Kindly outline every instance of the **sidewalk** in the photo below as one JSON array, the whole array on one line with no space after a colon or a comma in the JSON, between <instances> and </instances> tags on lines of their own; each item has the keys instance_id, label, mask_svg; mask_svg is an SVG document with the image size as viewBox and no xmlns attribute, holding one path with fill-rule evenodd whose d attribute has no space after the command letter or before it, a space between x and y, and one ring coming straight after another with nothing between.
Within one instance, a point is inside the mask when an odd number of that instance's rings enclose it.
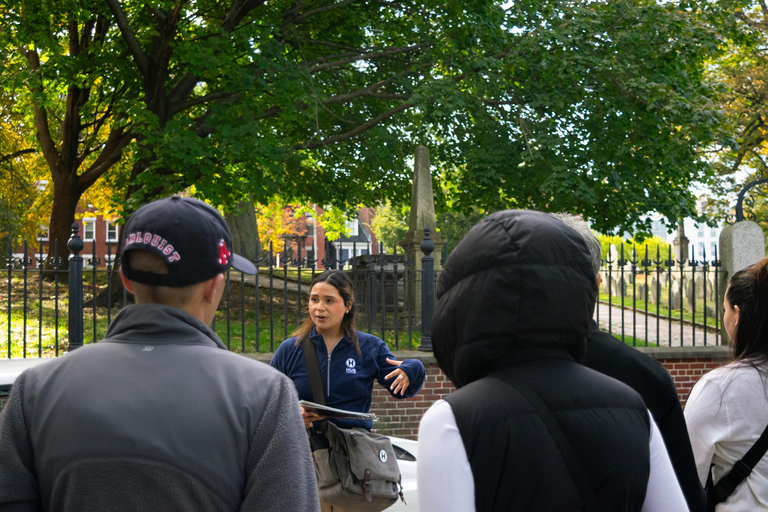
<instances>
[{"instance_id":1,"label":"sidewalk","mask_svg":"<svg viewBox=\"0 0 768 512\"><path fill-rule=\"evenodd\" d=\"M671 325L671 347L715 345L721 342L713 327L705 329L699 326L694 327L689 323L684 323L682 329L682 337L680 322L673 319L671 323L664 317L658 318L658 333L657 329L657 318L652 315L647 315L638 309L634 315L632 309L623 309L624 335L628 337L634 337L640 340L647 340L649 346L656 346L658 341L659 346L670 347L670 323ZM600 303L596 317L601 330L608 332L620 339L622 334L622 308ZM611 317L611 326L609 330L609 308ZM637 323L636 328L633 319L636 318ZM648 332L646 334L646 317Z\"/></svg>"}]
</instances>

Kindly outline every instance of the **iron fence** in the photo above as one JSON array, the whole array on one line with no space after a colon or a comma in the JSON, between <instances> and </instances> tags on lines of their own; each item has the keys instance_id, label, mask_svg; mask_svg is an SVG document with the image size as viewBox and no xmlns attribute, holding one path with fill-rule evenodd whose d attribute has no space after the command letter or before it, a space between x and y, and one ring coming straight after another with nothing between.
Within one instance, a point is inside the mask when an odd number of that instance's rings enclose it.
<instances>
[{"instance_id":1,"label":"iron fence","mask_svg":"<svg viewBox=\"0 0 768 512\"><path fill-rule=\"evenodd\" d=\"M434 271L433 245L427 228L421 249L425 256L415 261L409 248L387 254L362 254L344 259L336 258L332 250L319 262L301 250L303 243L285 245L279 256L270 245L255 262L259 273L253 277L234 272L227 276L224 296L212 326L230 350L238 352L273 352L279 343L288 337L306 316L310 281L327 268L344 268L353 280L358 328L382 337L393 350L431 350L431 323L434 304L434 285L439 273ZM0 284L0 358L52 357L102 339L115 314L131 300L123 288L115 297L114 247L108 243L103 264L94 247L91 257L79 255L85 249L75 226L66 252L53 243L53 256L46 266L42 246L35 252L23 241L20 255L9 250L3 259L5 283ZM720 345L719 260L675 260L670 253L649 258L647 248L625 256L623 247L603 261L600 301L595 316L602 329L634 346ZM63 267L64 253L68 259L68 269Z\"/></svg>"},{"instance_id":2,"label":"iron fence","mask_svg":"<svg viewBox=\"0 0 768 512\"><path fill-rule=\"evenodd\" d=\"M230 272L227 276L224 296L213 322L212 327L229 349L238 352L273 352L277 345L289 336L307 314L309 283L326 268L344 268L354 283L358 328L379 335L395 350L431 349L429 339L434 289L433 244L427 227L421 249L426 253L419 266L411 255L410 247L384 255L383 246L377 255L365 254L338 259L329 247L326 254L330 255L319 262L301 250L303 243L297 243L295 251L288 242L279 254L270 245L255 262L258 272L256 276L247 276L238 272ZM15 253L10 245L3 260L5 283L0 282L0 333L0 357L16 358L57 356L65 352L102 339L117 312L132 300L123 287L115 297L114 246L108 243L104 264L96 254L95 241L91 257L79 255L86 248L79 236L77 225L73 225L72 235L68 243L66 269L57 243L53 242L53 257L46 266L44 248L30 249L25 241L21 243L21 254ZM355 243L351 254L370 251L359 251Z\"/></svg>"},{"instance_id":3,"label":"iron fence","mask_svg":"<svg viewBox=\"0 0 768 512\"><path fill-rule=\"evenodd\" d=\"M631 255L626 255L622 244L620 252L615 250L604 260L601 272L602 281L600 292L601 304L596 311L596 318L601 327L633 346L690 346L720 344L720 314L721 309L720 286L720 263L715 250L714 259L708 261L704 252L701 260L696 260L692 250L691 257L680 260L674 259L670 246L664 256L657 246L655 257L649 257L648 247L644 246L639 253L634 246Z\"/></svg>"}]
</instances>

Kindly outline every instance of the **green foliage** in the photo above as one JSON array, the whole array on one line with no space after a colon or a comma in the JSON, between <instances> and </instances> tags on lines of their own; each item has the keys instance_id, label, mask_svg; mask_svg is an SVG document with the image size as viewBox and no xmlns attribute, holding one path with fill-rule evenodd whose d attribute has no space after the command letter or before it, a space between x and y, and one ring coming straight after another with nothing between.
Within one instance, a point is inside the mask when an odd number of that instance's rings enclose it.
<instances>
[{"instance_id":1,"label":"green foliage","mask_svg":"<svg viewBox=\"0 0 768 512\"><path fill-rule=\"evenodd\" d=\"M602 231L632 229L651 210L673 219L694 215L690 185L709 176L711 167L698 151L716 141L722 117L703 74L704 59L722 51L711 17L682 1L606 0L587 2L475 0L383 2L223 2L216 0L149 4L143 0L91 2L83 0L7 0L0 12L0 57L5 87L22 90L30 127L50 166L68 165L68 175L53 181L77 197L119 162L131 171L127 179L131 194L123 206L129 210L147 199L195 186L198 195L218 205L235 204L248 197L261 203L278 194L294 202L307 201L349 211L357 204L408 204L410 192L409 159L418 143L430 147L438 183L438 208L466 213L516 207L581 213Z\"/></svg>"},{"instance_id":2,"label":"green foliage","mask_svg":"<svg viewBox=\"0 0 768 512\"><path fill-rule=\"evenodd\" d=\"M442 212L437 214L437 225L440 232L440 235L445 242L446 252L447 256L456 246L471 228L487 215L477 207L471 209L468 213L458 212Z\"/></svg>"},{"instance_id":3,"label":"green foliage","mask_svg":"<svg viewBox=\"0 0 768 512\"><path fill-rule=\"evenodd\" d=\"M410 207L402 206L395 206L390 203L386 203L376 207L375 216L372 221L371 226L377 240L383 243L386 251L391 251L393 247L399 247L400 243L404 241L409 228L409 217Z\"/></svg>"},{"instance_id":4,"label":"green foliage","mask_svg":"<svg viewBox=\"0 0 768 512\"><path fill-rule=\"evenodd\" d=\"M623 247L623 258L627 260L631 260L635 259L639 262L647 258L649 261L663 261L670 258L672 246L659 237L643 238L636 237L624 240L619 236L610 236L595 234L600 242L602 250L602 256L604 261L608 259L611 245L615 245L618 252L618 258L622 258L622 245ZM613 265L617 264L614 260Z\"/></svg>"}]
</instances>

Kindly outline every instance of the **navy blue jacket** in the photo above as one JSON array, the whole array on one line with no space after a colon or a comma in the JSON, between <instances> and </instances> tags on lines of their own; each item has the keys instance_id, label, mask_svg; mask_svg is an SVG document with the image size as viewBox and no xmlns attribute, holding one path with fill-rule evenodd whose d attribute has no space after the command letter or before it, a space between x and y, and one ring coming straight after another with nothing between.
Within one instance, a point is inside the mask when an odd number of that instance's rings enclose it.
<instances>
[{"instance_id":1,"label":"navy blue jacket","mask_svg":"<svg viewBox=\"0 0 768 512\"><path fill-rule=\"evenodd\" d=\"M322 335L313 328L310 334L310 339L315 346L320 364L324 388L326 393L325 402L327 406L358 412L369 412L372 399L373 383L375 379L397 399L415 396L423 385L425 370L421 361L414 359L407 359L399 366L408 376L410 383L404 394L395 394L389 389L394 379L385 380L386 376L398 367L388 363L386 359L395 359L385 342L373 335L356 331L361 353L356 351L352 342L345 337L341 339L329 355ZM291 337L279 345L270 364L293 380L301 400L318 401L313 399L301 344L297 345L295 337ZM334 423L344 428L361 427L371 430L372 421L344 419L333 419Z\"/></svg>"}]
</instances>

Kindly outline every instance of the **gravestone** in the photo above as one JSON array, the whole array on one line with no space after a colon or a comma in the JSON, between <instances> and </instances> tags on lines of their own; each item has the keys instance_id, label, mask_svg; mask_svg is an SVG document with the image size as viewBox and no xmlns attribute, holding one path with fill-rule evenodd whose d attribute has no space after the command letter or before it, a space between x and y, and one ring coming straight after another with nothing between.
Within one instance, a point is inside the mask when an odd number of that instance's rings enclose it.
<instances>
[{"instance_id":1,"label":"gravestone","mask_svg":"<svg viewBox=\"0 0 768 512\"><path fill-rule=\"evenodd\" d=\"M689 239L685 236L684 223L682 219L678 223L677 235L673 242L673 253L676 262L684 261L688 261L689 251L688 253L689 243Z\"/></svg>"},{"instance_id":2,"label":"gravestone","mask_svg":"<svg viewBox=\"0 0 768 512\"><path fill-rule=\"evenodd\" d=\"M765 257L765 240L762 230L758 224L752 221L741 221L734 224L725 226L721 232L719 241L721 262L718 304L723 304L724 295L730 280L734 273L755 263ZM730 340L725 329L721 329L722 341L724 345Z\"/></svg>"},{"instance_id":3,"label":"gravestone","mask_svg":"<svg viewBox=\"0 0 768 512\"><path fill-rule=\"evenodd\" d=\"M672 310L680 309L682 304L682 299L678 289L674 288L670 290L671 306Z\"/></svg>"},{"instance_id":4,"label":"gravestone","mask_svg":"<svg viewBox=\"0 0 768 512\"><path fill-rule=\"evenodd\" d=\"M657 276L652 276L651 279L650 293L649 302L653 303L655 304L659 302L661 293L661 282L655 277Z\"/></svg>"},{"instance_id":5,"label":"gravestone","mask_svg":"<svg viewBox=\"0 0 768 512\"><path fill-rule=\"evenodd\" d=\"M608 295L610 291L610 282L609 278L608 273L607 271L601 271L601 281L604 295Z\"/></svg>"}]
</instances>

